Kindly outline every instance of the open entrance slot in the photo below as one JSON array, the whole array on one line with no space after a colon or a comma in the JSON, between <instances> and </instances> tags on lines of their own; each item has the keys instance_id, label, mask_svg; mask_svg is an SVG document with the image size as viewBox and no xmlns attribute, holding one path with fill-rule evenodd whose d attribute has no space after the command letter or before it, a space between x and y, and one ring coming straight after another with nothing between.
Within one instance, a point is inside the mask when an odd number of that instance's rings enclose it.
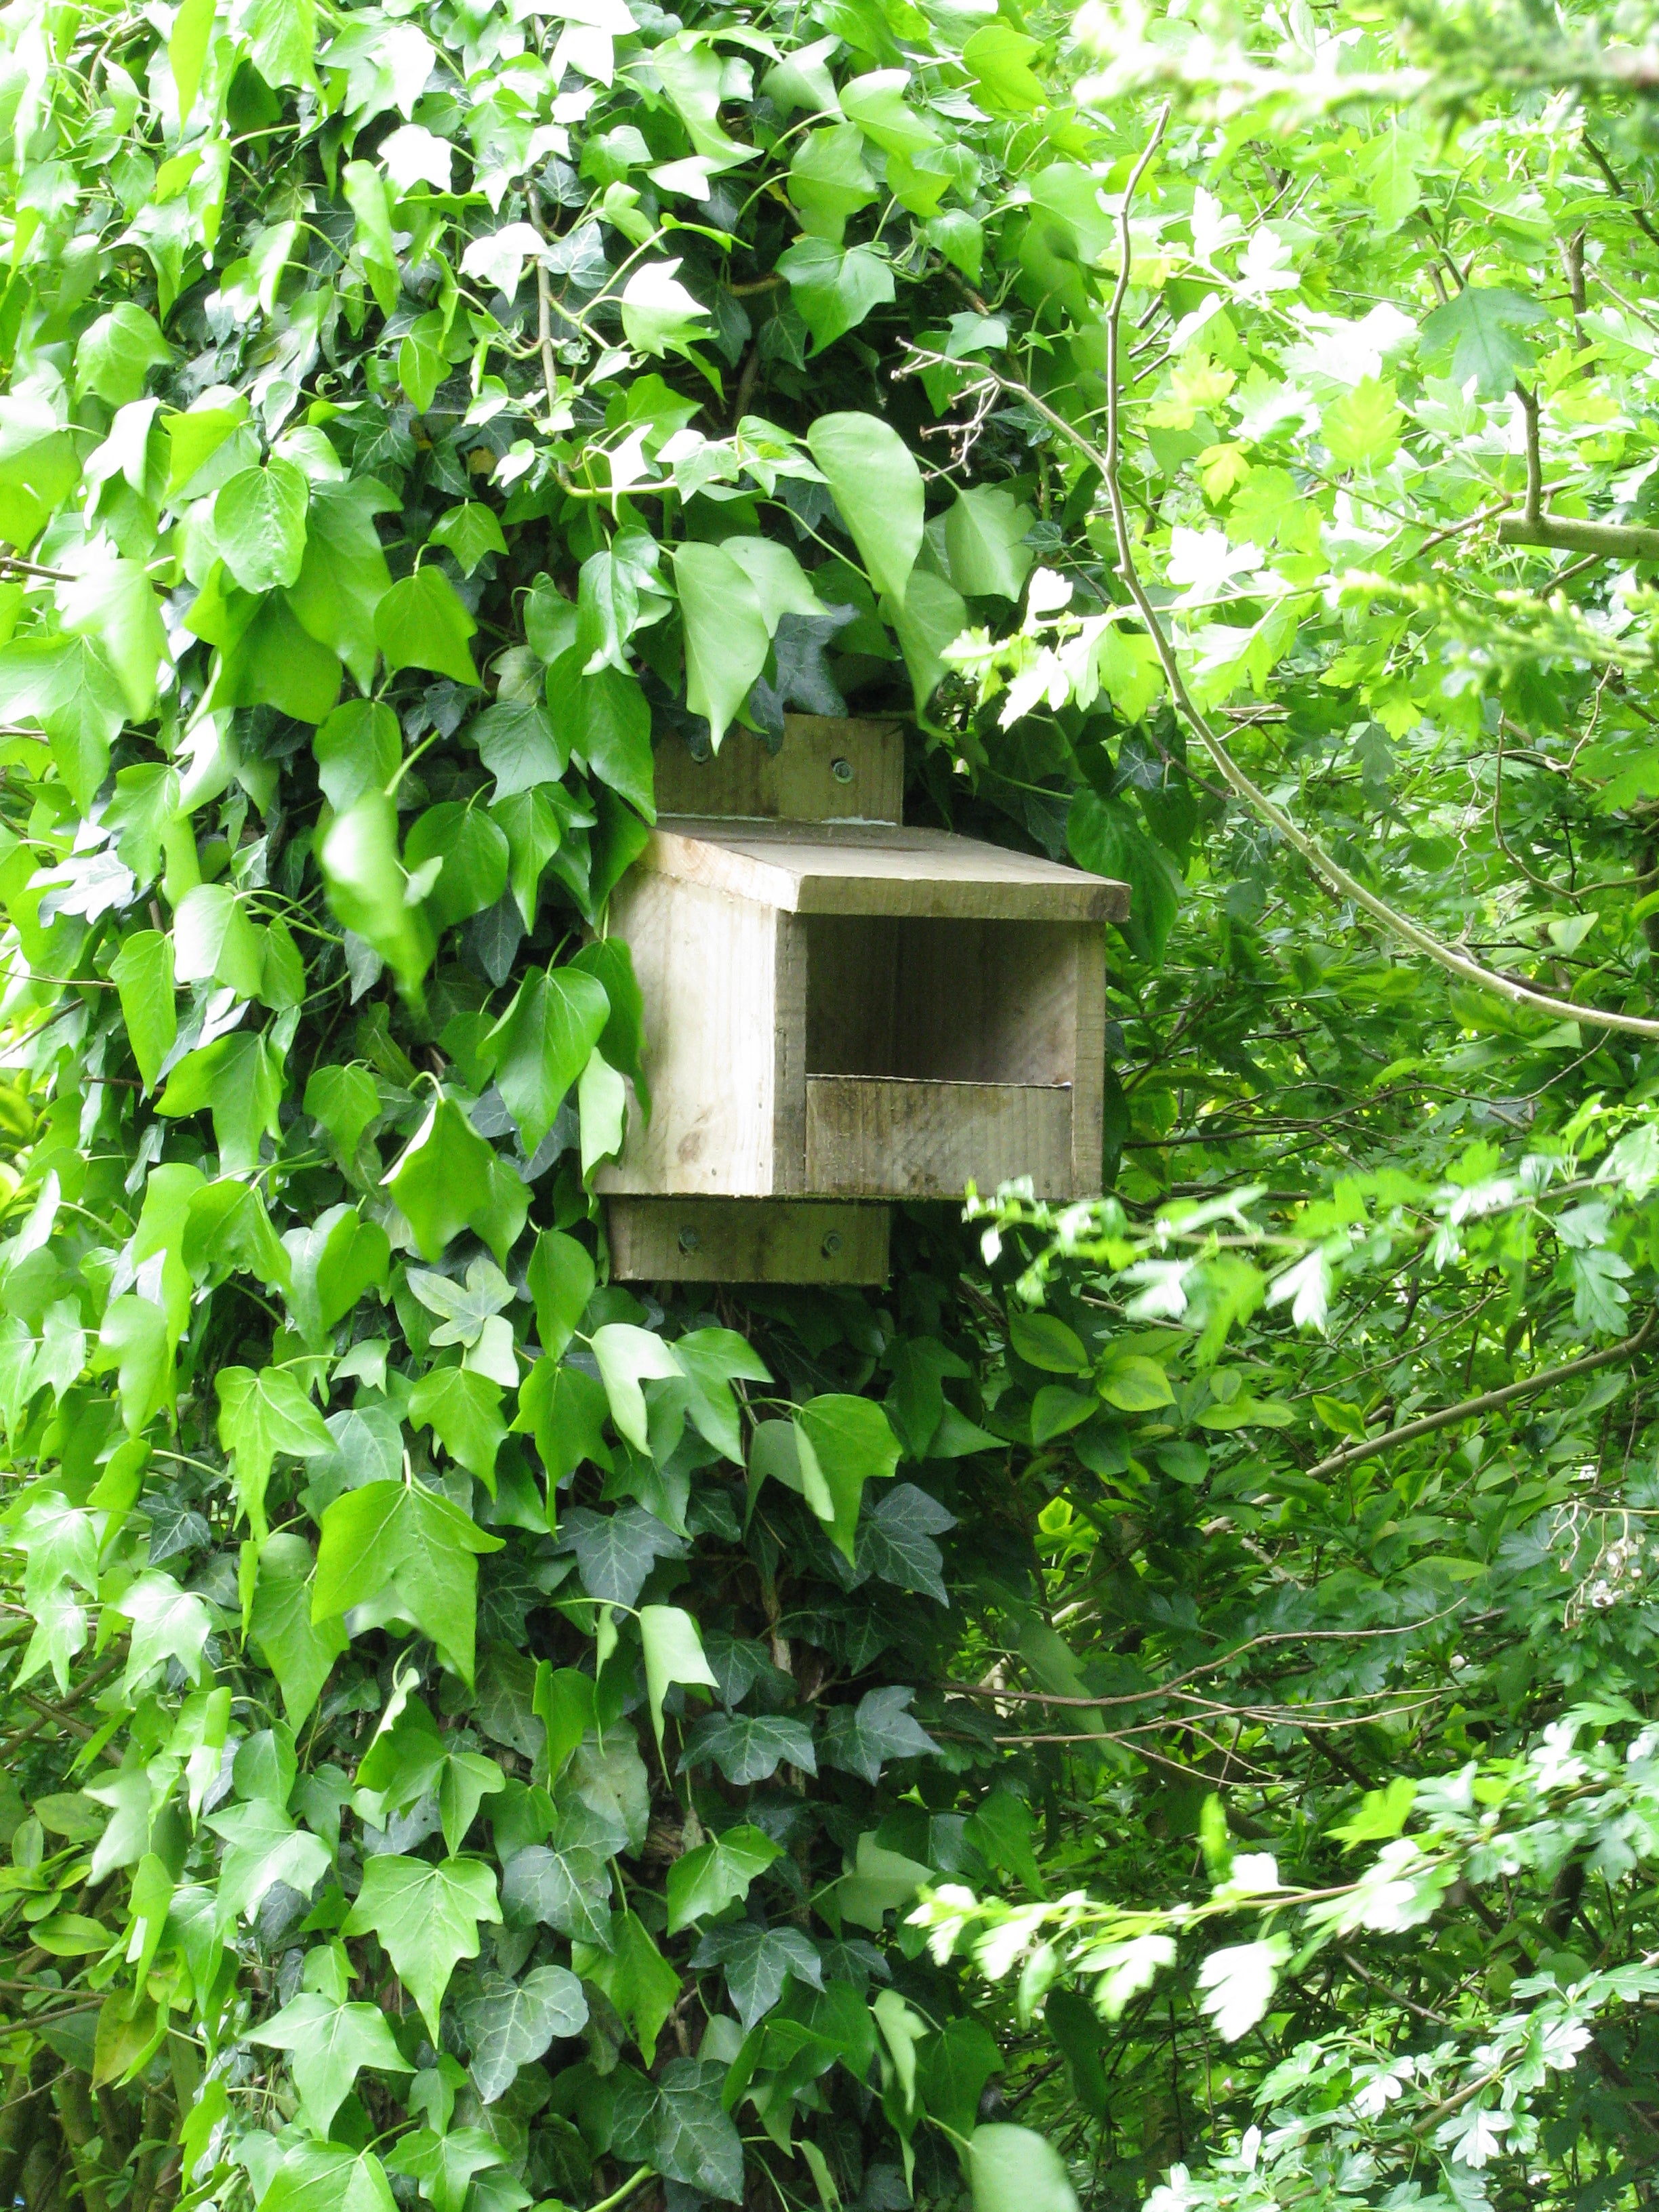
<instances>
[{"instance_id":1,"label":"open entrance slot","mask_svg":"<svg viewBox=\"0 0 1659 2212\"><path fill-rule=\"evenodd\" d=\"M807 956L806 1075L1058 1088L1073 1083L1077 1045L1079 930L1076 924L811 914L805 917Z\"/></svg>"},{"instance_id":2,"label":"open entrance slot","mask_svg":"<svg viewBox=\"0 0 1659 2212\"><path fill-rule=\"evenodd\" d=\"M1042 1194L1069 1189L1073 1164L1073 1108L1085 929L1075 924L981 919L814 915L803 917L806 939L805 1170L807 1188L846 1195L958 1196L970 1180L986 1192L1012 1176L1030 1175Z\"/></svg>"}]
</instances>

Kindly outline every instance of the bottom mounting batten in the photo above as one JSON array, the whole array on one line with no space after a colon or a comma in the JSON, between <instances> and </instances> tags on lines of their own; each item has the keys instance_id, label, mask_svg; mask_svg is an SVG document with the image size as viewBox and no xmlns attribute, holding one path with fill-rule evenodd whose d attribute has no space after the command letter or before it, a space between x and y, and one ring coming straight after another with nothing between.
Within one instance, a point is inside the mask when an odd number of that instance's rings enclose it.
<instances>
[{"instance_id":1,"label":"bottom mounting batten","mask_svg":"<svg viewBox=\"0 0 1659 2212\"><path fill-rule=\"evenodd\" d=\"M890 1207L883 1204L768 1199L617 1196L606 1200L605 1215L612 1275L616 1279L752 1283L880 1284L889 1276Z\"/></svg>"}]
</instances>

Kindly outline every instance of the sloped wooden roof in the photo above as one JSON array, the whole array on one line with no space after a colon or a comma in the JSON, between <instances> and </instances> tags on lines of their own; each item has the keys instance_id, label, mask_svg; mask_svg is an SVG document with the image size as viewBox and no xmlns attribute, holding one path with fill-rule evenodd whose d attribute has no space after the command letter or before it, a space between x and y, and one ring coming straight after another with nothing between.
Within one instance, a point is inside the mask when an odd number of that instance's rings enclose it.
<instances>
[{"instance_id":1,"label":"sloped wooden roof","mask_svg":"<svg viewBox=\"0 0 1659 2212\"><path fill-rule=\"evenodd\" d=\"M1129 908L1128 886L1039 858L934 829L847 822L808 823L663 816L638 864L646 869L789 912L931 918L1088 922L1123 919Z\"/></svg>"}]
</instances>

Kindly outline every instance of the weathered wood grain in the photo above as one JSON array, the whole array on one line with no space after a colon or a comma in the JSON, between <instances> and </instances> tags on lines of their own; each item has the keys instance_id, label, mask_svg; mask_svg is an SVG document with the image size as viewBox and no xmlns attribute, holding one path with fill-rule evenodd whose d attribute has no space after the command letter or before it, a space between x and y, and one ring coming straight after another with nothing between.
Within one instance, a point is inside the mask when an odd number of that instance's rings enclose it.
<instances>
[{"instance_id":1,"label":"weathered wood grain","mask_svg":"<svg viewBox=\"0 0 1659 2212\"><path fill-rule=\"evenodd\" d=\"M806 1086L806 1186L811 1192L860 1197L960 1198L970 1180L986 1194L1012 1176L1030 1176L1038 1197L1065 1198L1073 1194L1073 1092L1070 1087L809 1075Z\"/></svg>"},{"instance_id":2,"label":"weathered wood grain","mask_svg":"<svg viewBox=\"0 0 1659 2212\"><path fill-rule=\"evenodd\" d=\"M884 1282L888 1275L890 1210L887 1206L805 1201L616 1197L605 1206L612 1274L618 1279L639 1281L807 1282L854 1284Z\"/></svg>"},{"instance_id":3,"label":"weathered wood grain","mask_svg":"<svg viewBox=\"0 0 1659 2212\"><path fill-rule=\"evenodd\" d=\"M660 745L655 756L655 799L659 812L672 815L897 823L902 821L903 735L898 721L786 715L783 741L775 755L757 736L738 727L729 731L718 753L699 762L678 738Z\"/></svg>"}]
</instances>

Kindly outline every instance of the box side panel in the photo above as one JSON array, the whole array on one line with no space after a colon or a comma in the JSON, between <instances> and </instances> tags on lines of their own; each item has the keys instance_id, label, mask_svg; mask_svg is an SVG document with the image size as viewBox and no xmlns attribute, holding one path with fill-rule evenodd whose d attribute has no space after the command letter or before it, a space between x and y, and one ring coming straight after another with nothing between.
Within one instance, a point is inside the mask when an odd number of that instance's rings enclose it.
<instances>
[{"instance_id":1,"label":"box side panel","mask_svg":"<svg viewBox=\"0 0 1659 2212\"><path fill-rule=\"evenodd\" d=\"M1030 1176L1039 1198L1064 1198L1073 1192L1072 1093L1070 1087L895 1080L854 1077L812 1076L807 1081L806 1181L811 1194L851 1198L958 1198L970 1179L984 1194L1013 1176Z\"/></svg>"},{"instance_id":2,"label":"box side panel","mask_svg":"<svg viewBox=\"0 0 1659 2212\"><path fill-rule=\"evenodd\" d=\"M774 1200L615 1197L606 1203L606 1222L613 1274L617 1279L845 1284L878 1284L887 1279L890 1210L884 1206Z\"/></svg>"},{"instance_id":3,"label":"box side panel","mask_svg":"<svg viewBox=\"0 0 1659 2212\"><path fill-rule=\"evenodd\" d=\"M621 1162L599 1170L595 1185L603 1191L764 1196L774 1188L775 963L778 920L775 911L697 884L641 872L626 880L612 902L611 927L630 945L644 1000L647 1073L653 1095L653 1117L646 1124L631 1097L628 1140Z\"/></svg>"}]
</instances>

